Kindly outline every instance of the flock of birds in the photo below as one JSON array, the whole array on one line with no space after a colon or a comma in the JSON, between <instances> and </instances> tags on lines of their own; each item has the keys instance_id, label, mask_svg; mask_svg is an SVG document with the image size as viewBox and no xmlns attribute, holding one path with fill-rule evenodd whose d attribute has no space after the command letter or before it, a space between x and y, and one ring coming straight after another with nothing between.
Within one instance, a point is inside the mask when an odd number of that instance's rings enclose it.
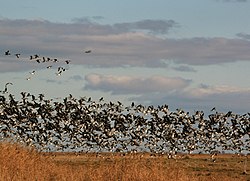
<instances>
[{"instance_id":1,"label":"flock of birds","mask_svg":"<svg viewBox=\"0 0 250 181\"><path fill-rule=\"evenodd\" d=\"M46 69L50 69L55 65L52 65L59 62L63 62L63 65L57 66L57 70L55 74L58 76L63 75L61 74L70 68L68 67L71 62L71 60L70 59L62 60L57 59L59 58L54 58L43 56L37 55L39 54L33 54L35 55L30 55L28 60L32 62L35 62L39 64L45 63L47 64ZM5 51L4 55L8 57L14 56L17 59L22 59L21 54L19 53L13 53L9 50L8 50L6 51ZM35 69L34 71L33 69L30 73L29 71L30 75L25 79L27 80L31 80L31 79L36 73ZM92 52L92 50L84 50L84 53L88 54Z\"/></svg>"},{"instance_id":2,"label":"flock of birds","mask_svg":"<svg viewBox=\"0 0 250 181\"><path fill-rule=\"evenodd\" d=\"M239 115L232 112L223 113L217 112L215 107L211 110L211 114L206 117L203 111L195 111L194 114L178 109L172 112L169 109L168 105L154 106L137 105L133 102L128 107L119 102L105 102L103 97L96 101L86 97L75 98L71 94L60 101L45 98L44 94L40 94L36 96L26 92L21 92L21 97L18 101L13 95L8 93L9 86L14 85L10 82L7 82L2 90L0 90L0 140L11 140L18 141L30 146L33 146L42 151L63 151L86 152L147 152L163 154L167 153L170 157L175 156L177 152L188 153L196 152L199 153L209 153L213 155L219 152L226 151L249 154L250 150L250 113ZM59 76L68 69L67 67L72 61L68 59L64 60L34 54L29 57L29 61L35 62L39 64L44 63L48 63L46 67L48 69L52 68L53 63L63 62L63 66L58 66L55 74ZM12 53L9 49L3 54L6 56L13 56L18 59L22 58L21 53ZM33 70L27 80L37 72ZM87 50L83 53L91 53L91 50Z\"/></svg>"},{"instance_id":3,"label":"flock of birds","mask_svg":"<svg viewBox=\"0 0 250 181\"><path fill-rule=\"evenodd\" d=\"M206 118L203 111L197 111L191 114L180 109L170 112L168 105L155 106L146 106L132 102L128 107L119 102L105 102L103 97L95 101L87 97L74 98L71 94L60 101L45 98L43 94L36 96L26 92L21 92L21 98L17 101L13 94L7 94L7 90L10 83L7 83L0 95L0 138L3 140L12 140L19 141L25 144L33 146L42 151L63 151L86 152L148 152L173 155L179 152L186 153L215 153L225 151L248 154L250 150L250 113L239 115L232 112L223 113L217 112L215 108L211 110L211 114Z\"/></svg>"}]
</instances>

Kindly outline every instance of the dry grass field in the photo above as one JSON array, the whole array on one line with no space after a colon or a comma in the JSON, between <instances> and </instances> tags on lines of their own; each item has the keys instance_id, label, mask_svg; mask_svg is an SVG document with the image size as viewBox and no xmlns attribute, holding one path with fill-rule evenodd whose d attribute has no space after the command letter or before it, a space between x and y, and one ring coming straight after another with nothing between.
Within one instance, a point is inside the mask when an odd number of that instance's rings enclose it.
<instances>
[{"instance_id":1,"label":"dry grass field","mask_svg":"<svg viewBox=\"0 0 250 181\"><path fill-rule=\"evenodd\" d=\"M175 159L168 159L164 156L151 155L147 153L128 154L126 155L105 153L101 154L95 154L53 153L39 153L33 149L20 146L20 145L3 142L0 145L0 180L3 181L28 180L36 180L53 181L60 180L71 181L75 180L88 181L98 181L102 180L109 181L128 181L141 181L159 181L178 180L182 181L191 180L227 181L234 180L250 181L250 175L249 173L250 163L249 159L246 166L247 157L232 155L217 155L215 163L211 160L209 155L180 155ZM247 169L247 173L243 174L244 169Z\"/></svg>"}]
</instances>

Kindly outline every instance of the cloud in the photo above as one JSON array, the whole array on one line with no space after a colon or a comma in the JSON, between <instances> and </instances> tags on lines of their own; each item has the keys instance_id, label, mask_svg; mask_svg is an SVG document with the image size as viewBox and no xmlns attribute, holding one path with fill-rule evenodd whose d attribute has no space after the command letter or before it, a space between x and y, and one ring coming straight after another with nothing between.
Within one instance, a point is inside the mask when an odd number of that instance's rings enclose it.
<instances>
[{"instance_id":1,"label":"cloud","mask_svg":"<svg viewBox=\"0 0 250 181\"><path fill-rule=\"evenodd\" d=\"M249 40L250 40L250 34L243 33L239 33L235 35L237 36L244 39Z\"/></svg>"},{"instance_id":2,"label":"cloud","mask_svg":"<svg viewBox=\"0 0 250 181\"><path fill-rule=\"evenodd\" d=\"M196 88L191 89L184 93L188 99L192 100L199 105L207 105L207 111L209 107L211 108L214 106L222 110L219 111L227 111L232 110L235 112L248 113L250 104L248 100L250 95L250 89L248 88L242 88L224 85L219 85L221 86L203 86ZM189 107L188 103L186 106Z\"/></svg>"},{"instance_id":3,"label":"cloud","mask_svg":"<svg viewBox=\"0 0 250 181\"><path fill-rule=\"evenodd\" d=\"M90 74L86 75L85 79L87 83L84 88L84 89L89 90L98 90L106 92L111 92L111 94L142 94L152 92L170 92L174 91L178 89L182 89L188 86L191 82L190 80L184 79L177 77L156 76L148 77L144 77L122 76L104 75L96 74Z\"/></svg>"},{"instance_id":4,"label":"cloud","mask_svg":"<svg viewBox=\"0 0 250 181\"><path fill-rule=\"evenodd\" d=\"M4 51L10 49L12 53L21 53L21 60L29 60L29 55L38 54L42 56L48 56L55 57L59 59L72 59L71 64L82 65L86 65L96 67L148 67L153 68L158 67L167 67L169 60L177 64L194 65L205 65L218 64L237 61L241 60L246 61L250 61L250 43L247 34L238 34L238 38L209 37L211 38L199 37L178 39L156 36L154 34L167 33L178 24L172 20L145 20L128 23L122 23L111 25L102 25L91 21L68 23L56 23L45 20L20 20L0 19L0 34L1 36L0 49ZM4 71L8 70L15 71L22 71L26 66L22 68L17 68L17 66L11 66L13 62L17 62L14 56L6 57L3 51L0 57L0 63L5 66L0 66L0 71ZM188 71L192 71L192 68L187 69L181 65L177 65L175 70ZM87 49L91 49L92 53L87 55L83 52Z\"/></svg>"},{"instance_id":5,"label":"cloud","mask_svg":"<svg viewBox=\"0 0 250 181\"><path fill-rule=\"evenodd\" d=\"M95 24L95 21L99 21L104 19L104 17L102 16L87 16L85 17L77 18L73 18L71 21L75 24Z\"/></svg>"},{"instance_id":6,"label":"cloud","mask_svg":"<svg viewBox=\"0 0 250 181\"><path fill-rule=\"evenodd\" d=\"M146 30L154 34L166 34L170 31L169 30L177 26L178 24L173 20L155 20L148 19L144 20L135 22L127 23L120 23L114 24L114 28L115 28L121 31L128 30L126 31L137 30Z\"/></svg>"},{"instance_id":7,"label":"cloud","mask_svg":"<svg viewBox=\"0 0 250 181\"><path fill-rule=\"evenodd\" d=\"M189 96L192 97L197 97L195 98L203 97L207 97L211 95L218 94L229 94L233 93L234 94L246 92L250 92L250 89L236 87L224 85L218 86L210 86L202 84L201 83L200 87L192 89L189 92Z\"/></svg>"},{"instance_id":8,"label":"cloud","mask_svg":"<svg viewBox=\"0 0 250 181\"><path fill-rule=\"evenodd\" d=\"M195 72L197 71L193 68L189 66L183 65L179 65L181 66L172 67L174 70L184 72Z\"/></svg>"},{"instance_id":9,"label":"cloud","mask_svg":"<svg viewBox=\"0 0 250 181\"><path fill-rule=\"evenodd\" d=\"M165 40L165 46L168 50L166 58L167 57L178 63L183 63L191 65L207 65L224 63L237 61L240 60L250 60L250 55L248 52L250 49L249 47L250 43L249 41L238 39L229 39L220 37L210 38L205 38L200 37L196 38L185 39L175 40Z\"/></svg>"},{"instance_id":10,"label":"cloud","mask_svg":"<svg viewBox=\"0 0 250 181\"><path fill-rule=\"evenodd\" d=\"M81 81L85 79L81 76L79 75L78 75L74 75L69 78L70 80Z\"/></svg>"},{"instance_id":11,"label":"cloud","mask_svg":"<svg viewBox=\"0 0 250 181\"><path fill-rule=\"evenodd\" d=\"M170 94L168 93L147 93L135 96L128 100L143 104L154 105L156 106L165 104L169 105L172 110L179 108L189 111L193 113L196 110L202 110L206 112L206 114L210 114L209 110L215 106L218 111L223 112L232 111L236 113L243 114L249 112L250 103L249 100L250 93L250 89L227 86L211 86L202 84L198 87L192 88L191 87L174 92Z\"/></svg>"}]
</instances>

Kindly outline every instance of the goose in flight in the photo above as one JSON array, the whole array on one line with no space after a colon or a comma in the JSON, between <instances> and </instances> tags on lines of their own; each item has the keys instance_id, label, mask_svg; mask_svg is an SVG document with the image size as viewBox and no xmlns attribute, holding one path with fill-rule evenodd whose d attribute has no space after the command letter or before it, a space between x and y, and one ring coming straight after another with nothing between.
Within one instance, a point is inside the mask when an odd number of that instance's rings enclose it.
<instances>
[{"instance_id":1,"label":"goose in flight","mask_svg":"<svg viewBox=\"0 0 250 181\"><path fill-rule=\"evenodd\" d=\"M5 55L8 55L6 56L11 55L10 52L10 50L7 50L5 53Z\"/></svg>"},{"instance_id":2,"label":"goose in flight","mask_svg":"<svg viewBox=\"0 0 250 181\"><path fill-rule=\"evenodd\" d=\"M210 110L212 111L216 111L216 108L214 107Z\"/></svg>"},{"instance_id":3,"label":"goose in flight","mask_svg":"<svg viewBox=\"0 0 250 181\"><path fill-rule=\"evenodd\" d=\"M35 74L35 70L31 71L33 72L28 72L33 75Z\"/></svg>"},{"instance_id":4,"label":"goose in flight","mask_svg":"<svg viewBox=\"0 0 250 181\"><path fill-rule=\"evenodd\" d=\"M39 58L39 55L37 54L33 55L31 55L30 58L30 60L37 59Z\"/></svg>"},{"instance_id":5,"label":"goose in flight","mask_svg":"<svg viewBox=\"0 0 250 181\"><path fill-rule=\"evenodd\" d=\"M91 53L93 51L89 50L86 50L85 53Z\"/></svg>"},{"instance_id":6,"label":"goose in flight","mask_svg":"<svg viewBox=\"0 0 250 181\"><path fill-rule=\"evenodd\" d=\"M99 100L99 102L104 101L104 98L102 96Z\"/></svg>"},{"instance_id":7,"label":"goose in flight","mask_svg":"<svg viewBox=\"0 0 250 181\"><path fill-rule=\"evenodd\" d=\"M17 53L15 54L16 58L20 58L20 53Z\"/></svg>"},{"instance_id":8,"label":"goose in flight","mask_svg":"<svg viewBox=\"0 0 250 181\"><path fill-rule=\"evenodd\" d=\"M69 60L66 60L65 63L68 64L72 61Z\"/></svg>"},{"instance_id":9,"label":"goose in flight","mask_svg":"<svg viewBox=\"0 0 250 181\"><path fill-rule=\"evenodd\" d=\"M0 92L4 93L2 94L8 93L8 87L6 86L11 85L13 85L13 83L9 82L8 81L5 85L5 87L3 91L0 91Z\"/></svg>"}]
</instances>

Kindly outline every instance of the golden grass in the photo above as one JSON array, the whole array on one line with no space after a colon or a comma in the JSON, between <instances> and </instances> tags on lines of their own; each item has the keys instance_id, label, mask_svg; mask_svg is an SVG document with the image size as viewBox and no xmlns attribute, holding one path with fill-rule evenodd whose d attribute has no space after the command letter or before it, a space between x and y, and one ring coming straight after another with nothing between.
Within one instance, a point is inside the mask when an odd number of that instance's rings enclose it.
<instances>
[{"instance_id":1,"label":"golden grass","mask_svg":"<svg viewBox=\"0 0 250 181\"><path fill-rule=\"evenodd\" d=\"M209 156L205 155L190 156L177 159L178 160L166 159L166 157L152 157L148 154L130 154L125 156L121 156L118 154L101 154L97 157L96 154L83 154L61 153L47 153L49 154L40 153L35 150L16 144L2 142L0 145L0 180L4 181L23 180L52 181L56 180L75 181L98 181L102 180L107 181L159 181L176 180L180 181L197 180L218 180L222 181L235 180L250 180L249 174L242 175L244 158L238 157L226 156L218 157L216 163L209 161ZM249 169L249 162L247 167Z\"/></svg>"}]
</instances>

